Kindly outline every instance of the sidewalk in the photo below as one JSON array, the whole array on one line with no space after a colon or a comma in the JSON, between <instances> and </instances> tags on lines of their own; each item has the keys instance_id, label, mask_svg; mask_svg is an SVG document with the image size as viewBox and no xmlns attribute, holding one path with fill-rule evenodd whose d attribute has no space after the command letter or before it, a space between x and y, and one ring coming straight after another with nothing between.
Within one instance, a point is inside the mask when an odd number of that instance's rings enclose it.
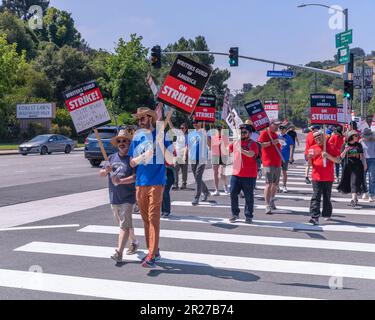
<instances>
[{"instance_id":1,"label":"sidewalk","mask_svg":"<svg viewBox=\"0 0 375 320\"><path fill-rule=\"evenodd\" d=\"M0 150L0 156L3 155L12 155L19 154L19 151L17 150ZM75 148L73 152L80 152L84 151L84 147L80 148Z\"/></svg>"}]
</instances>

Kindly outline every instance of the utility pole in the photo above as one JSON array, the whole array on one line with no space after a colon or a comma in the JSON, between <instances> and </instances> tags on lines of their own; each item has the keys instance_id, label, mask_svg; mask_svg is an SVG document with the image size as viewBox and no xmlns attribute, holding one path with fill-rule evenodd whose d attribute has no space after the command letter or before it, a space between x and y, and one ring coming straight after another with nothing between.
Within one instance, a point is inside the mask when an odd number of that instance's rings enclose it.
<instances>
[{"instance_id":1,"label":"utility pole","mask_svg":"<svg viewBox=\"0 0 375 320\"><path fill-rule=\"evenodd\" d=\"M361 94L361 116L363 117L367 116L365 115L364 104L365 86L365 57L363 57L362 72L362 77Z\"/></svg>"}]
</instances>

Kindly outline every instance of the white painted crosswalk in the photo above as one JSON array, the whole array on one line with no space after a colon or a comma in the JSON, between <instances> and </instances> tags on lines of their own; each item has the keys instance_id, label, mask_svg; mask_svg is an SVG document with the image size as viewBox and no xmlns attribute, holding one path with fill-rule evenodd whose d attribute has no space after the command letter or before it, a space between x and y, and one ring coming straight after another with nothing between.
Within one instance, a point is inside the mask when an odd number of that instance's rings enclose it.
<instances>
[{"instance_id":1,"label":"white painted crosswalk","mask_svg":"<svg viewBox=\"0 0 375 320\"><path fill-rule=\"evenodd\" d=\"M350 235L375 235L375 226L372 222L375 211L375 207L370 205L360 209L343 208L347 199L336 194L332 199L335 204L333 214L340 217L368 219L369 224L328 222L318 226L307 224L311 186L301 189L303 170L298 168L292 171L296 176L291 179L289 190L304 191L310 195L303 195L294 193L278 194L276 204L278 208L271 220L267 220L264 211L265 207L261 195L256 195L255 210L255 218L252 224L246 224L242 219L231 225L228 220L230 213L229 197L219 197L216 203L202 202L193 209L189 200L172 200L172 209L178 209L178 213L173 213L167 218L162 218L161 231L161 239L166 239L174 246L172 250L161 250L162 258L157 267L169 270L173 266L188 268L208 269L213 274L220 271L233 272L241 271L247 274L259 275L276 274L294 279L297 275L307 282L312 278L317 279L323 278L326 283L332 278L348 278L356 280L375 281L375 265L367 260L360 260L347 263L337 262L334 257L354 254L361 257L375 254L375 244L368 240L350 238L352 241L329 239L331 235L345 234ZM255 286L236 290L228 286L213 289L205 281L198 278L186 285L167 284L164 279L155 279L151 283L140 282L136 279L130 280L106 279L88 274L82 269L80 275L54 272L44 273L36 273L20 270L0 269L0 287L101 298L135 300L206 300L280 300L317 299L322 298L315 292L300 295L258 291ZM59 261L70 261L71 256L77 259L91 259L90 264L94 265L109 258L114 251L114 247L99 245L91 245L85 237L92 236L98 241L112 235L114 245L119 227L92 223L83 225L74 224L19 227L20 221L28 223L96 208L108 204L108 189L102 189L0 208L1 232L9 231L20 232L37 230L66 229L75 232L74 241L68 237L50 241L35 239L13 248L14 254L20 255L44 257L59 257ZM223 243L235 247L241 245L251 245L245 254L235 249L230 254L217 251ZM308 239L296 235L295 231L301 230L321 233L327 236L319 239ZM138 262L147 253L144 249L132 256L124 256L124 263ZM260 257L257 253L265 249L278 251L278 259ZM144 229L140 227L141 215L133 215L136 225L135 232L139 238L143 236ZM292 252L306 252L306 259L283 257L285 251ZM209 248L209 252L195 251L192 242L205 244ZM260 236L251 234L252 228L257 228L265 233ZM295 214L296 221L284 220L284 215ZM31 220L26 214L31 211L38 217ZM308 259L309 253L315 252L314 258ZM319 252L326 253L325 258L320 258ZM259 181L257 186L262 187L265 182ZM173 243L185 243L183 247ZM232 226L240 228L233 232ZM226 226L219 229L212 226ZM209 212L207 208L218 210ZM285 231L285 237L279 231ZM190 213L183 213L186 208ZM13 217L7 218L10 213Z\"/></svg>"}]
</instances>

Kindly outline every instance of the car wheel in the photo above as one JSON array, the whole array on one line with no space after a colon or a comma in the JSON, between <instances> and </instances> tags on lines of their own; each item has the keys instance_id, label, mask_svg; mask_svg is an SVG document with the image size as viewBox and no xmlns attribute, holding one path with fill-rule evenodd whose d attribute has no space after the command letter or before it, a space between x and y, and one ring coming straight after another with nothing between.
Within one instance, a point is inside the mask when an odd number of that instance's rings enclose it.
<instances>
[{"instance_id":1,"label":"car wheel","mask_svg":"<svg viewBox=\"0 0 375 320\"><path fill-rule=\"evenodd\" d=\"M26 156L28 154L26 153L22 153L23 156Z\"/></svg>"},{"instance_id":2,"label":"car wheel","mask_svg":"<svg viewBox=\"0 0 375 320\"><path fill-rule=\"evenodd\" d=\"M48 152L48 148L45 146L44 145L41 149L40 155L41 154L42 155L46 155Z\"/></svg>"},{"instance_id":3,"label":"car wheel","mask_svg":"<svg viewBox=\"0 0 375 320\"><path fill-rule=\"evenodd\" d=\"M53 152L48 152L49 155L53 154L51 153Z\"/></svg>"},{"instance_id":4,"label":"car wheel","mask_svg":"<svg viewBox=\"0 0 375 320\"><path fill-rule=\"evenodd\" d=\"M94 167L99 167L99 166L101 162L98 160L89 160L90 164Z\"/></svg>"},{"instance_id":5,"label":"car wheel","mask_svg":"<svg viewBox=\"0 0 375 320\"><path fill-rule=\"evenodd\" d=\"M72 146L68 145L65 147L65 153L68 154L70 153L72 148L70 147Z\"/></svg>"}]
</instances>

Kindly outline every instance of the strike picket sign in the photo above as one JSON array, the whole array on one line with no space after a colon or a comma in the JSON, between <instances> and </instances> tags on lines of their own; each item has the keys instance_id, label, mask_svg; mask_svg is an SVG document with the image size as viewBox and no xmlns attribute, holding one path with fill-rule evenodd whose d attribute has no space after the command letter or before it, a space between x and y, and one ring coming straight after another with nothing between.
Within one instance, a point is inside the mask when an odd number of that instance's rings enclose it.
<instances>
[{"instance_id":1,"label":"strike picket sign","mask_svg":"<svg viewBox=\"0 0 375 320\"><path fill-rule=\"evenodd\" d=\"M179 111L192 114L211 75L212 69L209 67L198 63L181 55L178 55L169 74L160 89L157 100L172 107L174 107Z\"/></svg>"},{"instance_id":2,"label":"strike picket sign","mask_svg":"<svg viewBox=\"0 0 375 320\"><path fill-rule=\"evenodd\" d=\"M338 125L338 112L336 94L311 94L310 99L311 97L311 124L330 125Z\"/></svg>"},{"instance_id":3,"label":"strike picket sign","mask_svg":"<svg viewBox=\"0 0 375 320\"><path fill-rule=\"evenodd\" d=\"M246 109L256 131L259 131L268 127L269 127L270 121L266 112L260 100L256 100L245 104L245 109Z\"/></svg>"}]
</instances>

